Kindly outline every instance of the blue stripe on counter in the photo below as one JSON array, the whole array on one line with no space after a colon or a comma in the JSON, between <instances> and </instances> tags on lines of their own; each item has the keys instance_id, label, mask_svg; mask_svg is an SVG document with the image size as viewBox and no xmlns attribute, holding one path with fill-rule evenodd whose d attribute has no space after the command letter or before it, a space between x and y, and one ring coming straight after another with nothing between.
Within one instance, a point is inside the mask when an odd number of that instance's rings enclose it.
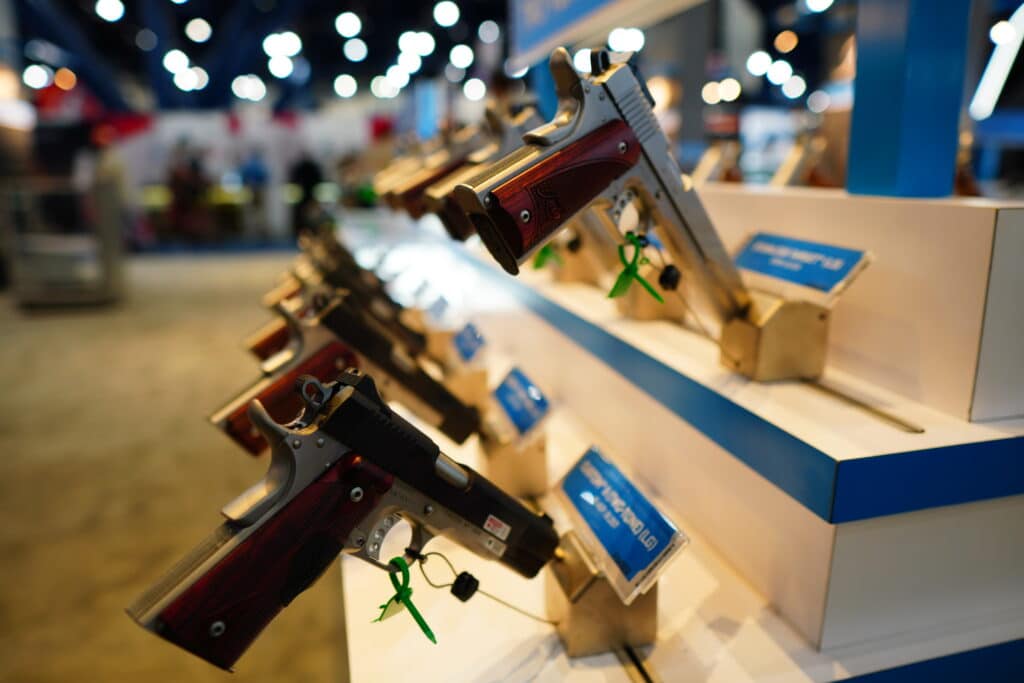
<instances>
[{"instance_id":1,"label":"blue stripe on counter","mask_svg":"<svg viewBox=\"0 0 1024 683\"><path fill-rule=\"evenodd\" d=\"M785 431L711 389L691 379L599 327L542 296L531 287L459 249L466 258L515 299L705 435L827 522L838 523L1024 493L1024 436L837 462L834 458Z\"/></svg>"},{"instance_id":2,"label":"blue stripe on counter","mask_svg":"<svg viewBox=\"0 0 1024 683\"><path fill-rule=\"evenodd\" d=\"M842 679L842 683L961 683L972 680L987 683L1019 683L1024 677L1024 639L993 645L868 674Z\"/></svg>"},{"instance_id":3,"label":"blue stripe on counter","mask_svg":"<svg viewBox=\"0 0 1024 683\"><path fill-rule=\"evenodd\" d=\"M468 260L494 279L502 290L514 296L517 301L589 351L610 367L822 518L828 520L831 511L836 462L829 456L703 385L687 377L594 324L579 317L547 299L519 280L468 256Z\"/></svg>"},{"instance_id":4,"label":"blue stripe on counter","mask_svg":"<svg viewBox=\"0 0 1024 683\"><path fill-rule=\"evenodd\" d=\"M839 462L832 521L837 523L882 516L915 510L1019 494L1024 492L1024 436L848 460Z\"/></svg>"}]
</instances>

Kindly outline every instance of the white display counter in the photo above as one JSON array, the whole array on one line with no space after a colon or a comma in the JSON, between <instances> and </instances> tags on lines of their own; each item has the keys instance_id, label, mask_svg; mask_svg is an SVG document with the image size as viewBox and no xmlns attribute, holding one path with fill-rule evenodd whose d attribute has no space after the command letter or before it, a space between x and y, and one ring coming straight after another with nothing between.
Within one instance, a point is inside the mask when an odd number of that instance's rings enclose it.
<instances>
[{"instance_id":1,"label":"white display counter","mask_svg":"<svg viewBox=\"0 0 1024 683\"><path fill-rule=\"evenodd\" d=\"M383 268L397 277L395 285L426 298L444 294L452 317L472 320L495 348L521 366L554 400L552 482L593 442L627 466L694 540L667 572L659 593L659 639L646 656L646 667L665 680L837 680L967 652L941 662L946 671L978 660L998 675L1024 656L1024 419L973 422L829 366L824 382L924 428L913 434L802 382L756 384L720 368L714 343L671 323L623 320L603 293L587 286L552 282L543 272L511 278L491 264L484 253L428 237L412 244L403 228L401 244L390 251ZM376 571L347 560L343 568L352 680L393 680L405 662L416 662L417 677L435 680L564 679L568 675L612 681L622 671L615 656L568 662L550 629L477 596L466 606L413 580L424 611L443 642L434 649L409 623L368 624L388 585ZM488 589L536 611L542 607L542 582L526 582L455 549L456 566L472 568ZM388 636L417 641L414 657L388 641ZM450 453L474 463L473 445Z\"/></svg>"}]
</instances>

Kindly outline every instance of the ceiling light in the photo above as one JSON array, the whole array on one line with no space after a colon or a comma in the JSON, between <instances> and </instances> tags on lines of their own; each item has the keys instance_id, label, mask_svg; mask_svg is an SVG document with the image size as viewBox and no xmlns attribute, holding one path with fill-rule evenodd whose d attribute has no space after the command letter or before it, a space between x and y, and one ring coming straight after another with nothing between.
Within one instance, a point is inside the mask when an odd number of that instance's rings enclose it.
<instances>
[{"instance_id":1,"label":"ceiling light","mask_svg":"<svg viewBox=\"0 0 1024 683\"><path fill-rule=\"evenodd\" d=\"M120 0L97 0L95 7L96 14L102 19L108 22L115 22L121 19L124 15L125 10L124 6Z\"/></svg>"},{"instance_id":2,"label":"ceiling light","mask_svg":"<svg viewBox=\"0 0 1024 683\"><path fill-rule=\"evenodd\" d=\"M762 76L766 74L772 63L772 58L766 51L756 51L749 56L746 63L747 70L754 76Z\"/></svg>"},{"instance_id":3,"label":"ceiling light","mask_svg":"<svg viewBox=\"0 0 1024 683\"><path fill-rule=\"evenodd\" d=\"M291 31L280 33L280 43L282 54L288 57L293 57L299 54L302 49L302 42L299 36L295 33Z\"/></svg>"},{"instance_id":4,"label":"ceiling light","mask_svg":"<svg viewBox=\"0 0 1024 683\"><path fill-rule=\"evenodd\" d=\"M803 95L806 90L806 82L800 75L793 75L783 84L782 89L783 94L790 99L795 99Z\"/></svg>"},{"instance_id":5,"label":"ceiling light","mask_svg":"<svg viewBox=\"0 0 1024 683\"><path fill-rule=\"evenodd\" d=\"M490 44L495 42L499 39L501 34L500 29L497 23L491 20L483 21L478 28L478 36L481 41L486 44Z\"/></svg>"},{"instance_id":6,"label":"ceiling light","mask_svg":"<svg viewBox=\"0 0 1024 683\"><path fill-rule=\"evenodd\" d=\"M609 48L614 51L625 52L635 52L641 50L645 44L645 36L642 30L635 28L624 28L620 27L614 29L609 33L607 41Z\"/></svg>"},{"instance_id":7,"label":"ceiling light","mask_svg":"<svg viewBox=\"0 0 1024 683\"><path fill-rule=\"evenodd\" d=\"M485 84L480 78L472 78L467 80L463 87L463 93L468 100L475 101L480 101L486 94L487 89Z\"/></svg>"},{"instance_id":8,"label":"ceiling light","mask_svg":"<svg viewBox=\"0 0 1024 683\"><path fill-rule=\"evenodd\" d=\"M997 45L1003 45L1014 41L1016 37L1016 31L1013 25L1008 21L1003 20L996 23L991 27L989 34L990 40Z\"/></svg>"},{"instance_id":9,"label":"ceiling light","mask_svg":"<svg viewBox=\"0 0 1024 683\"><path fill-rule=\"evenodd\" d=\"M401 66L393 65L387 69L385 76L389 84L391 84L396 90L400 90L408 84L410 79L409 75Z\"/></svg>"},{"instance_id":10,"label":"ceiling light","mask_svg":"<svg viewBox=\"0 0 1024 683\"><path fill-rule=\"evenodd\" d=\"M719 83L718 92L720 99L724 102L734 102L740 95L742 90L740 82L734 78L726 78Z\"/></svg>"},{"instance_id":11,"label":"ceiling light","mask_svg":"<svg viewBox=\"0 0 1024 683\"><path fill-rule=\"evenodd\" d=\"M198 82L198 79L195 73L190 69L183 69L176 72L174 75L173 81L176 87L184 92L188 92L194 90Z\"/></svg>"},{"instance_id":12,"label":"ceiling light","mask_svg":"<svg viewBox=\"0 0 1024 683\"><path fill-rule=\"evenodd\" d=\"M831 102L830 96L824 91L820 90L816 90L809 95L807 99L807 106L809 110L815 113L822 113L827 110Z\"/></svg>"},{"instance_id":13,"label":"ceiling light","mask_svg":"<svg viewBox=\"0 0 1024 683\"><path fill-rule=\"evenodd\" d=\"M411 52L403 52L398 55L397 64L409 74L415 74L422 67L422 60L418 54Z\"/></svg>"},{"instance_id":14,"label":"ceiling light","mask_svg":"<svg viewBox=\"0 0 1024 683\"><path fill-rule=\"evenodd\" d=\"M576 70L581 73L591 73L591 58L592 50L587 47L576 52L573 58L573 65Z\"/></svg>"},{"instance_id":15,"label":"ceiling light","mask_svg":"<svg viewBox=\"0 0 1024 683\"><path fill-rule=\"evenodd\" d=\"M280 37L280 35L276 33L272 33L265 37L262 43L262 47L264 52L269 58L283 53Z\"/></svg>"},{"instance_id":16,"label":"ceiling light","mask_svg":"<svg viewBox=\"0 0 1024 683\"><path fill-rule=\"evenodd\" d=\"M701 91L701 96L704 102L709 105L713 105L718 104L721 100L719 89L719 84L715 81L711 81L704 85Z\"/></svg>"},{"instance_id":17,"label":"ceiling light","mask_svg":"<svg viewBox=\"0 0 1024 683\"><path fill-rule=\"evenodd\" d=\"M257 102L263 99L266 94L266 87L262 80L257 76L253 74L247 74L236 77L232 82L231 88L236 97Z\"/></svg>"},{"instance_id":18,"label":"ceiling light","mask_svg":"<svg viewBox=\"0 0 1024 683\"><path fill-rule=\"evenodd\" d=\"M180 50L174 49L167 52L164 56L162 62L165 69L170 72L175 74L188 68L189 60L186 54Z\"/></svg>"},{"instance_id":19,"label":"ceiling light","mask_svg":"<svg viewBox=\"0 0 1024 683\"><path fill-rule=\"evenodd\" d=\"M474 55L472 48L464 44L459 44L452 47L449 56L450 63L459 68L467 68L473 63Z\"/></svg>"},{"instance_id":20,"label":"ceiling light","mask_svg":"<svg viewBox=\"0 0 1024 683\"><path fill-rule=\"evenodd\" d=\"M341 74L334 79L334 90L339 97L344 98L351 98L357 91L357 82L353 76L346 74Z\"/></svg>"},{"instance_id":21,"label":"ceiling light","mask_svg":"<svg viewBox=\"0 0 1024 683\"><path fill-rule=\"evenodd\" d=\"M371 91L374 96L381 99L388 99L397 96L399 91L390 83L386 77L378 75L371 80Z\"/></svg>"},{"instance_id":22,"label":"ceiling light","mask_svg":"<svg viewBox=\"0 0 1024 683\"><path fill-rule=\"evenodd\" d=\"M777 34L773 43L777 51L783 54L789 53L797 46L799 39L796 33L790 30L784 30Z\"/></svg>"},{"instance_id":23,"label":"ceiling light","mask_svg":"<svg viewBox=\"0 0 1024 683\"><path fill-rule=\"evenodd\" d=\"M26 67L23 72L22 79L26 86L35 89L40 89L46 87L52 82L53 74L51 69L46 66L37 64L33 64Z\"/></svg>"},{"instance_id":24,"label":"ceiling light","mask_svg":"<svg viewBox=\"0 0 1024 683\"><path fill-rule=\"evenodd\" d=\"M283 55L277 55L269 59L268 64L268 71L277 78L282 79L286 78L292 74L294 70L294 64L291 58Z\"/></svg>"},{"instance_id":25,"label":"ceiling light","mask_svg":"<svg viewBox=\"0 0 1024 683\"><path fill-rule=\"evenodd\" d=\"M212 34L212 27L205 19L197 17L192 19L186 24L185 31L187 37L194 42L199 43L203 43L209 40Z\"/></svg>"},{"instance_id":26,"label":"ceiling light","mask_svg":"<svg viewBox=\"0 0 1024 683\"><path fill-rule=\"evenodd\" d=\"M418 47L419 33L412 31L405 31L398 37L398 47L401 52L416 52Z\"/></svg>"},{"instance_id":27,"label":"ceiling light","mask_svg":"<svg viewBox=\"0 0 1024 683\"><path fill-rule=\"evenodd\" d=\"M777 60L769 66L767 73L767 78L772 84L781 85L787 81L792 76L793 72L792 66L786 60Z\"/></svg>"},{"instance_id":28,"label":"ceiling light","mask_svg":"<svg viewBox=\"0 0 1024 683\"><path fill-rule=\"evenodd\" d=\"M368 51L366 43L362 40L358 38L354 38L346 41L343 46L343 52L346 58L352 62L361 62L367 57Z\"/></svg>"},{"instance_id":29,"label":"ceiling light","mask_svg":"<svg viewBox=\"0 0 1024 683\"><path fill-rule=\"evenodd\" d=\"M825 12L833 4L834 0L805 0L805 4L808 10L815 13Z\"/></svg>"},{"instance_id":30,"label":"ceiling light","mask_svg":"<svg viewBox=\"0 0 1024 683\"><path fill-rule=\"evenodd\" d=\"M77 82L77 76L72 70L66 67L62 67L55 72L53 79L54 84L59 88L66 91L73 89Z\"/></svg>"},{"instance_id":31,"label":"ceiling light","mask_svg":"<svg viewBox=\"0 0 1024 683\"><path fill-rule=\"evenodd\" d=\"M435 38L428 32L422 31L417 33L417 39L415 49L414 51L422 57L426 57L433 53L436 46Z\"/></svg>"},{"instance_id":32,"label":"ceiling light","mask_svg":"<svg viewBox=\"0 0 1024 683\"><path fill-rule=\"evenodd\" d=\"M449 0L443 0L435 5L433 11L433 16L437 24L442 27L450 27L458 22L460 15L459 7L456 3Z\"/></svg>"},{"instance_id":33,"label":"ceiling light","mask_svg":"<svg viewBox=\"0 0 1024 683\"><path fill-rule=\"evenodd\" d=\"M201 66L194 66L189 70L195 75L196 79L195 90L202 90L209 84L209 75Z\"/></svg>"},{"instance_id":34,"label":"ceiling light","mask_svg":"<svg viewBox=\"0 0 1024 683\"><path fill-rule=\"evenodd\" d=\"M346 11L337 16L335 22L335 28L339 35L346 38L352 38L356 36L360 33L362 26L361 20L354 12Z\"/></svg>"}]
</instances>

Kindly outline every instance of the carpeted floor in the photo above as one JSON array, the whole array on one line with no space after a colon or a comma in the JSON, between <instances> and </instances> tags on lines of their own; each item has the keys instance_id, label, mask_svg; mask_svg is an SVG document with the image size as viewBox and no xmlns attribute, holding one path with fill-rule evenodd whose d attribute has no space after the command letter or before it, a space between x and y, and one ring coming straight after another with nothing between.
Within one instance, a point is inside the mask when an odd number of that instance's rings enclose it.
<instances>
[{"instance_id":1,"label":"carpeted floor","mask_svg":"<svg viewBox=\"0 0 1024 683\"><path fill-rule=\"evenodd\" d=\"M136 595L219 524L219 508L262 475L266 464L245 454L207 423L204 417L257 376L257 364L241 348L241 339L269 318L258 302L291 258L284 254L237 257L220 256L144 258L130 262L128 296L120 307L23 313L0 297L0 613L0 680L20 683L62 681L343 681L344 649L338 576L336 567L273 622L230 676L138 628L122 611Z\"/></svg>"}]
</instances>

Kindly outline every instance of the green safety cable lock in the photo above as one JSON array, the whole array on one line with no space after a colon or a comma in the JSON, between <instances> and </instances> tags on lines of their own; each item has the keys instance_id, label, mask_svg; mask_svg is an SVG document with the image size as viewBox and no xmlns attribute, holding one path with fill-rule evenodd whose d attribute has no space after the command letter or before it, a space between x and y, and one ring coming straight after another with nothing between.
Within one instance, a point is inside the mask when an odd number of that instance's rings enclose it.
<instances>
[{"instance_id":1,"label":"green safety cable lock","mask_svg":"<svg viewBox=\"0 0 1024 683\"><path fill-rule=\"evenodd\" d=\"M652 297L660 303L664 303L664 299L650 283L639 274L639 266L648 264L649 260L642 256L643 246L637 236L632 232L627 232L625 236L627 243L634 248L631 258L627 258L625 253L627 244L618 245L618 252L623 268L609 293L607 298L617 298L625 295L634 281L638 282Z\"/></svg>"},{"instance_id":2,"label":"green safety cable lock","mask_svg":"<svg viewBox=\"0 0 1024 683\"><path fill-rule=\"evenodd\" d=\"M405 609L409 612L423 633L431 642L436 644L436 637L420 613L411 600L412 592L410 585L410 576L408 564L403 557L395 557L388 564L399 567L399 572L394 572L389 573L389 578L395 591L394 595L387 600L384 604L380 605L381 613L372 623L376 623L391 617ZM397 577L400 572L401 578Z\"/></svg>"},{"instance_id":3,"label":"green safety cable lock","mask_svg":"<svg viewBox=\"0 0 1024 683\"><path fill-rule=\"evenodd\" d=\"M537 252L532 263L532 269L539 270L545 267L550 261L561 265L563 261L561 256L555 248L549 244L544 244Z\"/></svg>"}]
</instances>

